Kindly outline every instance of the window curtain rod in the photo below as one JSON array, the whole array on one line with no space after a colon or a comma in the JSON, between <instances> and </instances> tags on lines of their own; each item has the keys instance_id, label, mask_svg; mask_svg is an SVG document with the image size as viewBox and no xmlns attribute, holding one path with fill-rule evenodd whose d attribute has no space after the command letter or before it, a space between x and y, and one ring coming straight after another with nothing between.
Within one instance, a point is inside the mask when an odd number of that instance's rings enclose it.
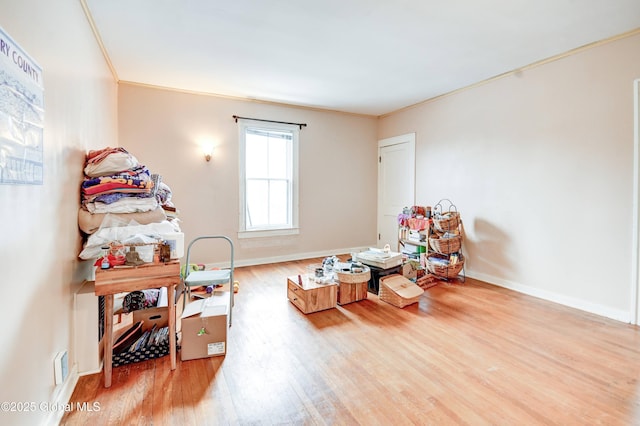
<instances>
[{"instance_id":1,"label":"window curtain rod","mask_svg":"<svg viewBox=\"0 0 640 426\"><path fill-rule=\"evenodd\" d=\"M283 124L294 125L299 126L300 130L302 127L306 127L308 125L305 123L296 123L279 121L260 119L245 117L244 117L233 115L232 117L234 118L236 123L237 123L239 119L244 119L257 121L274 123Z\"/></svg>"}]
</instances>

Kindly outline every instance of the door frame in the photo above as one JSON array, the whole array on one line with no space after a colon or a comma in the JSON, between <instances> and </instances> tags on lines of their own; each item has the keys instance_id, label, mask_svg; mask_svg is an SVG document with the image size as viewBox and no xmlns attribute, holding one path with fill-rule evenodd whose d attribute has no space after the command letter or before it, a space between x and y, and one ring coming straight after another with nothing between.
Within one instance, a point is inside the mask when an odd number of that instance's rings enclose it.
<instances>
[{"instance_id":1,"label":"door frame","mask_svg":"<svg viewBox=\"0 0 640 426\"><path fill-rule=\"evenodd\" d=\"M412 187L412 205L415 205L416 195L416 163L415 159L416 133L414 132L383 139L378 141L378 172L377 195L377 231L376 246L379 245L381 228L382 202L381 192L382 188L381 175L380 169L381 163L381 149L388 146L398 145L406 143L413 154L412 159L408 165L411 169L411 175L413 178L411 183Z\"/></svg>"},{"instance_id":2,"label":"door frame","mask_svg":"<svg viewBox=\"0 0 640 426\"><path fill-rule=\"evenodd\" d=\"M633 219L632 226L632 256L631 263L632 269L631 273L630 322L636 325L640 325L639 311L640 301L640 218L639 210L640 190L640 79L636 79L633 84L634 96L634 134L633 157L633 191L632 214Z\"/></svg>"}]
</instances>

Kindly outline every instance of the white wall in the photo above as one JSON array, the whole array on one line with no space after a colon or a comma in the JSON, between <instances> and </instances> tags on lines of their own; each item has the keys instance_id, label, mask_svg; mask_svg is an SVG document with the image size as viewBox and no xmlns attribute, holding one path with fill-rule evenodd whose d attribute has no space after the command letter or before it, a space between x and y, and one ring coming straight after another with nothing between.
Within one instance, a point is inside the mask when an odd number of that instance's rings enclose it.
<instances>
[{"instance_id":1,"label":"white wall","mask_svg":"<svg viewBox=\"0 0 640 426\"><path fill-rule=\"evenodd\" d=\"M0 353L0 401L47 403L56 401L72 390L75 379L71 375L65 384L55 387L53 361L57 351L68 350L73 368L72 309L73 295L88 271L88 265L77 261L81 240L77 225L77 213L82 172L86 150L117 144L116 86L84 15L79 0L63 0L47 2L35 0L12 0L3 2L0 17L0 26L42 66L44 79L45 118L44 137L44 184L35 186L23 185L0 185L0 223L4 224L0 243L0 283L4 301L0 310L0 339L3 348ZM0 413L0 424L42 424L52 413L38 409L35 413Z\"/></svg>"},{"instance_id":2,"label":"white wall","mask_svg":"<svg viewBox=\"0 0 640 426\"><path fill-rule=\"evenodd\" d=\"M640 77L640 35L632 36L583 51L555 61L386 116L380 119L379 137L384 138L415 131L417 135L417 202L431 206L442 198L450 198L460 210L466 235L467 275L624 321L630 321L633 135L633 79Z\"/></svg>"},{"instance_id":3,"label":"white wall","mask_svg":"<svg viewBox=\"0 0 640 426\"><path fill-rule=\"evenodd\" d=\"M180 212L181 226L185 236L185 245L197 236L223 234L235 240L237 264L252 264L349 252L352 247L367 247L376 243L377 118L202 95L125 84L121 84L119 90L119 144L131 152L154 173L159 173L172 190L173 200ZM233 119L233 115L308 124L300 132L299 164L300 168L300 235L274 238L238 239L239 193L238 126ZM223 262L228 256L228 246L209 244L210 252L200 255L196 250L193 261L203 263ZM204 138L215 142L215 149L210 163L206 162L198 144ZM197 246L207 249L207 243Z\"/></svg>"}]
</instances>

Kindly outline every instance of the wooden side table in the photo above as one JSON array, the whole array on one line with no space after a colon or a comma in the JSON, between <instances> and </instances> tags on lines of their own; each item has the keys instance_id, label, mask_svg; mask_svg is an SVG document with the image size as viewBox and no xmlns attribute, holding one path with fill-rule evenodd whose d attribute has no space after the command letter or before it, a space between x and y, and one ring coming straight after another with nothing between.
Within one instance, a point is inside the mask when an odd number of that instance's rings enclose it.
<instances>
[{"instance_id":1,"label":"wooden side table","mask_svg":"<svg viewBox=\"0 0 640 426\"><path fill-rule=\"evenodd\" d=\"M290 301L304 313L307 314L336 307L337 301L337 283L332 283L324 284L316 283L309 279L309 275L301 275L291 276L287 278L287 296Z\"/></svg>"},{"instance_id":2,"label":"wooden side table","mask_svg":"<svg viewBox=\"0 0 640 426\"><path fill-rule=\"evenodd\" d=\"M100 296L105 296L105 312L104 379L106 388L111 387L112 369L113 335L113 312L114 294L163 287L167 287L168 305L168 321L171 370L176 370L176 344L175 291L176 287L180 282L180 262L176 260L167 263L151 264L145 264L134 267L116 267L105 270L98 268L95 275L95 295Z\"/></svg>"}]
</instances>

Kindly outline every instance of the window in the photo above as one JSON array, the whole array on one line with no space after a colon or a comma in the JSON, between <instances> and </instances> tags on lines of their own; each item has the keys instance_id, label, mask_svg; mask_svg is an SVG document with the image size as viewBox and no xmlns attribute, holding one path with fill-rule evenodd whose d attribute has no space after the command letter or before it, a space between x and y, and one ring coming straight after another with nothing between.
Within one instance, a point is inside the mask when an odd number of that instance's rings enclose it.
<instances>
[{"instance_id":1,"label":"window","mask_svg":"<svg viewBox=\"0 0 640 426\"><path fill-rule=\"evenodd\" d=\"M298 233L297 191L298 163L298 141L299 127L290 125L270 123L261 123L243 119L239 124L240 154L240 238L275 235L284 235Z\"/></svg>"}]
</instances>

